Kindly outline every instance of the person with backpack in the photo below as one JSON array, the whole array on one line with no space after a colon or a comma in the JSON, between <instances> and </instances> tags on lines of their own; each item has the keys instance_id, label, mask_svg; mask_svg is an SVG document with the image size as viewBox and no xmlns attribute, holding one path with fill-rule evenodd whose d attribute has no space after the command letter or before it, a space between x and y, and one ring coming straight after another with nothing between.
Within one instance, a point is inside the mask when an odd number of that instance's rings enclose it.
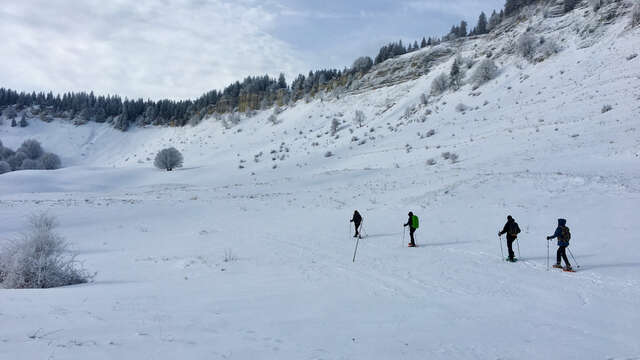
<instances>
[{"instance_id":1,"label":"person with backpack","mask_svg":"<svg viewBox=\"0 0 640 360\"><path fill-rule=\"evenodd\" d=\"M414 234L416 230L419 226L419 221L417 216L415 216L412 212L408 212L408 222L403 226L405 227L409 226L410 232L410 243L407 245L410 247L416 247L416 245L414 239Z\"/></svg>"},{"instance_id":2,"label":"person with backpack","mask_svg":"<svg viewBox=\"0 0 640 360\"><path fill-rule=\"evenodd\" d=\"M573 271L570 263L566 254L566 249L569 245L569 243L571 236L569 228L566 225L567 219L558 219L558 225L553 236L547 236L547 240L550 240L556 238L558 239L557 244L559 248L557 251L556 264L552 266L555 268L562 268L561 263L561 258L563 259L566 265L564 269L566 271Z\"/></svg>"},{"instance_id":3,"label":"person with backpack","mask_svg":"<svg viewBox=\"0 0 640 360\"><path fill-rule=\"evenodd\" d=\"M354 238L360 236L359 230L362 222L362 217L357 210L354 210L354 213L350 222L353 222L355 227L355 235L353 236Z\"/></svg>"},{"instance_id":4,"label":"person with backpack","mask_svg":"<svg viewBox=\"0 0 640 360\"><path fill-rule=\"evenodd\" d=\"M517 236L521 231L517 223L512 217L511 215L508 215L506 224L504 225L503 230L498 233L498 236L501 236L506 233L507 244L508 250L508 261L512 262L516 261L514 252L512 247L513 241L517 240Z\"/></svg>"}]
</instances>

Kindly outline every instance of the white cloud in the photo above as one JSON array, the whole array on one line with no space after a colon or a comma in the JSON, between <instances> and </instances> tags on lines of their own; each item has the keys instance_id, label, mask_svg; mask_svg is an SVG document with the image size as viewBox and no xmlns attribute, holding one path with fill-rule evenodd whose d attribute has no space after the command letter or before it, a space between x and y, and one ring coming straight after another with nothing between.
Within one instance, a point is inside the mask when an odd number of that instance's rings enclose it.
<instances>
[{"instance_id":1,"label":"white cloud","mask_svg":"<svg viewBox=\"0 0 640 360\"><path fill-rule=\"evenodd\" d=\"M193 98L208 90L222 87L245 76L269 73L274 76L283 71L290 78L295 74L309 70L300 60L300 55L288 45L268 34L276 16L269 11L245 1L204 0L124 1L25 0L0 7L0 32L5 40L1 47L0 86L24 90L51 90L55 92L93 90L99 93L115 93L130 97L171 98Z\"/></svg>"}]
</instances>

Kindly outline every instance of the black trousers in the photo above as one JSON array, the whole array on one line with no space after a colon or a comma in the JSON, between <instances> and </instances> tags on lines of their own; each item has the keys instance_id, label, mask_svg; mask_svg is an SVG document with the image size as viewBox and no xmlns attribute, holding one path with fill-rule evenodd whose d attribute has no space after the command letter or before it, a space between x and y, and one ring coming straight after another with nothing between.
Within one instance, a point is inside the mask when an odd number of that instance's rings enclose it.
<instances>
[{"instance_id":1,"label":"black trousers","mask_svg":"<svg viewBox=\"0 0 640 360\"><path fill-rule=\"evenodd\" d=\"M567 267L571 267L571 264L570 264L566 254L566 250L567 246L559 246L557 253L556 263L559 265L561 262L561 258L564 260L565 264Z\"/></svg>"},{"instance_id":2,"label":"black trousers","mask_svg":"<svg viewBox=\"0 0 640 360\"><path fill-rule=\"evenodd\" d=\"M514 236L507 235L506 240L507 238L507 242L508 254L509 259L513 259L515 256L512 246L513 243L516 239L516 237Z\"/></svg>"},{"instance_id":3,"label":"black trousers","mask_svg":"<svg viewBox=\"0 0 640 360\"><path fill-rule=\"evenodd\" d=\"M410 240L412 245L415 245L414 236L414 232L417 230L414 228L410 227Z\"/></svg>"},{"instance_id":4,"label":"black trousers","mask_svg":"<svg viewBox=\"0 0 640 360\"><path fill-rule=\"evenodd\" d=\"M358 236L359 234L360 222L354 222L355 230L355 236Z\"/></svg>"}]
</instances>

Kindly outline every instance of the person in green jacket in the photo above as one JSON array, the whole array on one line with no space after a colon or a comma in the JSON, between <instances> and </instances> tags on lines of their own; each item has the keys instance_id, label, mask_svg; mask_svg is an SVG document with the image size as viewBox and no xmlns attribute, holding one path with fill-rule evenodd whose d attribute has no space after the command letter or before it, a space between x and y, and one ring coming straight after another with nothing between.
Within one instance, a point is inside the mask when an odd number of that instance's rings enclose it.
<instances>
[{"instance_id":1,"label":"person in green jacket","mask_svg":"<svg viewBox=\"0 0 640 360\"><path fill-rule=\"evenodd\" d=\"M409 226L410 232L410 243L407 245L410 247L416 247L415 241L414 238L414 234L416 230L418 227L418 217L416 216L411 212L409 212L408 215L408 220L406 224L404 224L404 228L405 227Z\"/></svg>"}]
</instances>

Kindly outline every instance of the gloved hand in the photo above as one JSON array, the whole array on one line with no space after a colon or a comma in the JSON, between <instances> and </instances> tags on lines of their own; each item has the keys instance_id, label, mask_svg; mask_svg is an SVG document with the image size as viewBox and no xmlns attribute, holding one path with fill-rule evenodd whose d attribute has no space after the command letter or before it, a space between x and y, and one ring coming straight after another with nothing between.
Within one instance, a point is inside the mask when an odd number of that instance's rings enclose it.
<instances>
[{"instance_id":1,"label":"gloved hand","mask_svg":"<svg viewBox=\"0 0 640 360\"><path fill-rule=\"evenodd\" d=\"M549 240L552 238L549 236L548 235L546 239Z\"/></svg>"}]
</instances>

